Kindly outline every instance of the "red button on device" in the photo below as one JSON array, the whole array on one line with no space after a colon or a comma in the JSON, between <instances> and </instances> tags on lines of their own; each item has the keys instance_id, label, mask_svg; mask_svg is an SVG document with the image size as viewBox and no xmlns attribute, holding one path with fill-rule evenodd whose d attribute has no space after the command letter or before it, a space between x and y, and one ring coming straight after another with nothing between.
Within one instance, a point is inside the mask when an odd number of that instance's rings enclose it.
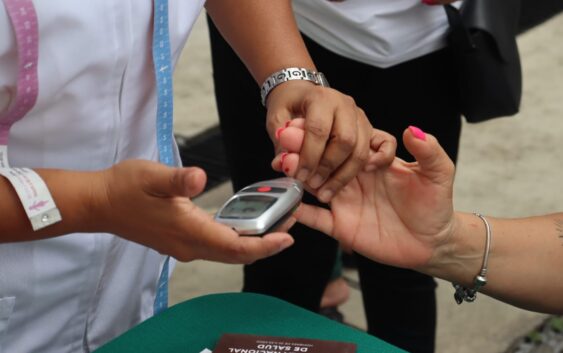
<instances>
[{"instance_id":1,"label":"red button on device","mask_svg":"<svg viewBox=\"0 0 563 353\"><path fill-rule=\"evenodd\" d=\"M272 188L268 186L262 186L264 187L260 187L256 190L259 192L268 192L272 190Z\"/></svg>"}]
</instances>

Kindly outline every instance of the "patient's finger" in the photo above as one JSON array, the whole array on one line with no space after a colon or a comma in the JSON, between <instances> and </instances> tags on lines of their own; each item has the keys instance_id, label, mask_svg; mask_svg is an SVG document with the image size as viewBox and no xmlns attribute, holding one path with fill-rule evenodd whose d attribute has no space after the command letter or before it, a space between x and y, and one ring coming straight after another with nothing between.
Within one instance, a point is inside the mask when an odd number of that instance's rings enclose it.
<instances>
[{"instance_id":1,"label":"patient's finger","mask_svg":"<svg viewBox=\"0 0 563 353\"><path fill-rule=\"evenodd\" d=\"M381 130L374 129L374 131L370 141L370 152L367 164L363 171L371 171L376 169L376 168L388 166L392 163L396 154L397 140L391 135Z\"/></svg>"},{"instance_id":2,"label":"patient's finger","mask_svg":"<svg viewBox=\"0 0 563 353\"><path fill-rule=\"evenodd\" d=\"M296 153L283 152L283 153L277 155L272 161L271 165L273 169L279 172L282 172L288 176L292 177L296 174L297 167L299 160L299 155Z\"/></svg>"},{"instance_id":3,"label":"patient's finger","mask_svg":"<svg viewBox=\"0 0 563 353\"><path fill-rule=\"evenodd\" d=\"M334 224L332 215L330 211L326 209L301 203L301 204L296 211L293 216L297 219L298 222L324 233L330 236L332 236Z\"/></svg>"}]
</instances>

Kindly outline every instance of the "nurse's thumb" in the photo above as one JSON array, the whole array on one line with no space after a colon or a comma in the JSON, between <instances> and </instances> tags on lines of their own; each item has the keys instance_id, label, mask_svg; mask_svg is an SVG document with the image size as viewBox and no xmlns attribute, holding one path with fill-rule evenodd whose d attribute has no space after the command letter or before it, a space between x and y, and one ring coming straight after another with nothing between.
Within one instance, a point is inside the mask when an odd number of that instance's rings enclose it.
<instances>
[{"instance_id":1,"label":"nurse's thumb","mask_svg":"<svg viewBox=\"0 0 563 353\"><path fill-rule=\"evenodd\" d=\"M159 189L160 193L166 194L166 196L175 196L194 197L201 193L204 189L207 180L205 172L201 169L196 167L188 167L186 168L167 168L165 172L159 177L155 186Z\"/></svg>"}]
</instances>

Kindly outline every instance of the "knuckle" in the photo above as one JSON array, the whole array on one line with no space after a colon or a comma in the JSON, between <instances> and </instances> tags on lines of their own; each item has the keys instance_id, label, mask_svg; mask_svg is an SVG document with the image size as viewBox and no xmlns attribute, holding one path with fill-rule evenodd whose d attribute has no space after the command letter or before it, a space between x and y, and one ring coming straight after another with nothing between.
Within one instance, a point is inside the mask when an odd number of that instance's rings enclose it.
<instances>
[{"instance_id":1,"label":"knuckle","mask_svg":"<svg viewBox=\"0 0 563 353\"><path fill-rule=\"evenodd\" d=\"M344 103L350 106L355 106L356 104L354 98L348 95L343 95L343 99Z\"/></svg>"},{"instance_id":2,"label":"knuckle","mask_svg":"<svg viewBox=\"0 0 563 353\"><path fill-rule=\"evenodd\" d=\"M331 138L331 143L334 143L338 145L339 150L346 152L348 152L352 151L355 146L357 139L355 135L351 132L346 132L344 133L338 133L334 134Z\"/></svg>"},{"instance_id":3,"label":"knuckle","mask_svg":"<svg viewBox=\"0 0 563 353\"><path fill-rule=\"evenodd\" d=\"M316 172L321 175L325 177L329 175L331 171L335 170L339 165L335 161L325 158L323 158L320 162Z\"/></svg>"},{"instance_id":4,"label":"knuckle","mask_svg":"<svg viewBox=\"0 0 563 353\"><path fill-rule=\"evenodd\" d=\"M313 119L312 119L308 121L307 127L307 131L316 137L321 138L325 138L328 136L329 132L328 128L320 121Z\"/></svg>"},{"instance_id":5,"label":"knuckle","mask_svg":"<svg viewBox=\"0 0 563 353\"><path fill-rule=\"evenodd\" d=\"M369 152L362 152L355 156L355 158L356 162L360 165L364 165L368 162L369 158Z\"/></svg>"}]
</instances>

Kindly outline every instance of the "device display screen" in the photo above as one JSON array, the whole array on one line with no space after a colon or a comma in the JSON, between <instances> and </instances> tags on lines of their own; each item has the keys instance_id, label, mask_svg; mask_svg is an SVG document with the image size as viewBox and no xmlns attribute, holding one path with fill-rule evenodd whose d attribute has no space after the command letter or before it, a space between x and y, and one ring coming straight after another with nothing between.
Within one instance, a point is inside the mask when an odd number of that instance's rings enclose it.
<instances>
[{"instance_id":1,"label":"device display screen","mask_svg":"<svg viewBox=\"0 0 563 353\"><path fill-rule=\"evenodd\" d=\"M262 214L276 202L276 198L268 196L256 195L250 195L246 196L243 196L236 198L227 204L220 214L220 217L225 218L250 219L257 218Z\"/></svg>"}]
</instances>

